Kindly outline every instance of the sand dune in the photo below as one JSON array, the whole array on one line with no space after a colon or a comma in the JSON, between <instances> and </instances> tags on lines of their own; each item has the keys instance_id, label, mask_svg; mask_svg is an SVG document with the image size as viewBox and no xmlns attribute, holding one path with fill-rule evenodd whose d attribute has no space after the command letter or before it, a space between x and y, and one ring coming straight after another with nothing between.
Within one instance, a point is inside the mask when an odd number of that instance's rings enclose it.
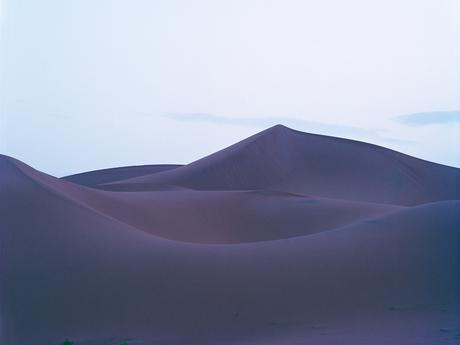
<instances>
[{"instance_id":1,"label":"sand dune","mask_svg":"<svg viewBox=\"0 0 460 345\"><path fill-rule=\"evenodd\" d=\"M267 189L308 194L325 197L361 201L402 205L415 205L428 202L460 198L460 188L451 188L460 184L460 173L457 169L421 160L381 147L351 140L304 133L277 125L225 149L188 165L170 171L134 178L108 185L106 188L112 190L133 190L162 189L166 186L177 186L201 190L238 190Z\"/></svg>"},{"instance_id":2,"label":"sand dune","mask_svg":"<svg viewBox=\"0 0 460 345\"><path fill-rule=\"evenodd\" d=\"M277 126L217 153L182 167L157 168L153 166L98 171L60 179L44 174L10 157L0 156L0 345L59 345L65 337L83 345L114 345L128 339L129 345L232 344L326 344L330 345L429 344L458 344L460 340L460 207L457 169L419 160L387 149L348 140L305 134Z\"/></svg>"}]
</instances>

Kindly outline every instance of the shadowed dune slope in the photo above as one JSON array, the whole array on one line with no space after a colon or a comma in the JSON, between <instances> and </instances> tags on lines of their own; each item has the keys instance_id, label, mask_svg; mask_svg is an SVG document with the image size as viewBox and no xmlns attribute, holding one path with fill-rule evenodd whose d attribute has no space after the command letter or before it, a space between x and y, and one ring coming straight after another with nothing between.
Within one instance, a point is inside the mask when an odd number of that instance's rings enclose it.
<instances>
[{"instance_id":1,"label":"shadowed dune slope","mask_svg":"<svg viewBox=\"0 0 460 345\"><path fill-rule=\"evenodd\" d=\"M277 125L225 149L190 164L173 170L126 180L104 186L110 190L133 190L162 189L166 186L178 186L201 190L239 190L266 189L307 194L331 198L402 205L415 205L435 201L456 199L460 198L460 170L421 160L381 147L365 143L344 139L304 133L290 129L281 125Z\"/></svg>"},{"instance_id":2,"label":"shadowed dune slope","mask_svg":"<svg viewBox=\"0 0 460 345\"><path fill-rule=\"evenodd\" d=\"M349 140L307 134L276 126L221 151L185 166L161 168L150 166L102 170L60 179L40 172L15 159L0 155L0 345L60 345L66 337L78 345L115 345L127 340L129 345L370 345L452 345L460 343L460 206L457 169L430 163L379 147Z\"/></svg>"}]
</instances>

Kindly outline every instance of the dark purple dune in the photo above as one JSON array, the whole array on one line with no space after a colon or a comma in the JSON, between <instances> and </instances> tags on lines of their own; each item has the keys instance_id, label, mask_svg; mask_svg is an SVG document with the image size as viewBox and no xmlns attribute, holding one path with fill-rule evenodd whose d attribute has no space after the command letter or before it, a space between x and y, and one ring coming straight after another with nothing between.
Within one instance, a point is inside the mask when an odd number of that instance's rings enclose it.
<instances>
[{"instance_id":1,"label":"dark purple dune","mask_svg":"<svg viewBox=\"0 0 460 345\"><path fill-rule=\"evenodd\" d=\"M166 185L201 190L252 190L265 189L313 195L332 198L410 206L430 202L460 198L460 170L414 158L382 147L345 139L304 133L290 129L281 125L277 125L218 152L192 163L176 169L117 182L106 186L108 190L124 190L128 191L164 189Z\"/></svg>"},{"instance_id":2,"label":"dark purple dune","mask_svg":"<svg viewBox=\"0 0 460 345\"><path fill-rule=\"evenodd\" d=\"M60 345L66 337L81 345L115 345L127 340L129 345L233 344L276 345L355 345L420 344L447 345L460 343L460 227L459 170L424 161L376 146L347 140L306 134L277 126L217 153L185 166L163 171L149 167L105 170L76 175L72 182L47 175L9 157L0 156L0 345Z\"/></svg>"}]
</instances>

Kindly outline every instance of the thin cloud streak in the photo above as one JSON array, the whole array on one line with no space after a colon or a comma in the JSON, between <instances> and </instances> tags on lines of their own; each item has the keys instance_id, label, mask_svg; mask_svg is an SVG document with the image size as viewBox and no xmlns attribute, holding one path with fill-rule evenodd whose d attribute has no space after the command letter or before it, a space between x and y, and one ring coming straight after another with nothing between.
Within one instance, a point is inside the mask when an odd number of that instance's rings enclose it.
<instances>
[{"instance_id":1,"label":"thin cloud streak","mask_svg":"<svg viewBox=\"0 0 460 345\"><path fill-rule=\"evenodd\" d=\"M403 124L411 126L431 125L438 124L443 124L460 123L460 110L455 110L451 111L446 111L424 112L416 113L399 116L397 119L397 121Z\"/></svg>"},{"instance_id":2,"label":"thin cloud streak","mask_svg":"<svg viewBox=\"0 0 460 345\"><path fill-rule=\"evenodd\" d=\"M282 124L295 129L307 132L319 134L343 137L360 140L366 140L375 139L395 143L409 143L411 141L385 137L381 134L382 130L375 128L366 129L357 127L331 124L286 117L250 117L240 118L230 117L206 113L167 113L162 115L167 118L179 121L197 123L210 123L218 125L232 125L264 129L277 124Z\"/></svg>"}]
</instances>

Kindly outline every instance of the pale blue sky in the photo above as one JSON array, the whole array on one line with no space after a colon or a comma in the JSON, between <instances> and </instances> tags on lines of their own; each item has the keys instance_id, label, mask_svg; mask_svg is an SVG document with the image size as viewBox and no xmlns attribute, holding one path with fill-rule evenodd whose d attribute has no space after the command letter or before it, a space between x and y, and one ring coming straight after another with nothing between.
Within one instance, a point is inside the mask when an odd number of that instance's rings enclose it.
<instances>
[{"instance_id":1,"label":"pale blue sky","mask_svg":"<svg viewBox=\"0 0 460 345\"><path fill-rule=\"evenodd\" d=\"M300 130L346 137L371 142L444 164L460 166L460 123L457 116L460 106L460 0L450 0L187 0L0 0L0 72L0 152L18 158L39 169L59 176L85 170L124 165L160 163L186 163L222 148L273 124L282 123Z\"/></svg>"}]
</instances>

